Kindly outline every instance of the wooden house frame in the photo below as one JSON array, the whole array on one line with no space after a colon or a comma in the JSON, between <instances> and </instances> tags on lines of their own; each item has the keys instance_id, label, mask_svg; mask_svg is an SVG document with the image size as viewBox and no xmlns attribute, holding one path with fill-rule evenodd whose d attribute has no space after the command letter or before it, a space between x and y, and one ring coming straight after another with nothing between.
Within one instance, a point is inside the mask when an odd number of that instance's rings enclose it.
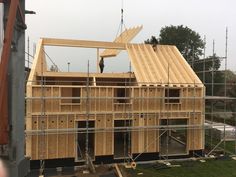
<instances>
[{"instance_id":1,"label":"wooden house frame","mask_svg":"<svg viewBox=\"0 0 236 177\"><path fill-rule=\"evenodd\" d=\"M76 162L84 161L86 149L92 160L98 163L110 163L128 158L133 161L142 160L154 160L162 157L191 156L197 154L201 156L204 148L204 106L205 87L175 46L161 45L153 46L146 44L127 44L131 39L126 39L124 43L57 39L44 38L39 41L27 85L26 136L27 134L26 153L32 160L71 159ZM44 46L51 46L82 47L109 50L102 53L104 57L116 56L120 50L127 51L134 72L122 73L90 73L68 72L56 72L48 71L44 50Z\"/></svg>"}]
</instances>

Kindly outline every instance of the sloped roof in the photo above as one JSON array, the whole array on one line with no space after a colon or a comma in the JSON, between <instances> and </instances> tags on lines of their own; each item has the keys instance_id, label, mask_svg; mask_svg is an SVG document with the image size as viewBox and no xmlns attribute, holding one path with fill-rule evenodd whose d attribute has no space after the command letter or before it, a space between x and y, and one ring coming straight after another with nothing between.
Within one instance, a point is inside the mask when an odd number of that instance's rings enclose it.
<instances>
[{"instance_id":1,"label":"sloped roof","mask_svg":"<svg viewBox=\"0 0 236 177\"><path fill-rule=\"evenodd\" d=\"M136 78L139 85L165 85L169 84L171 86L203 86L202 82L200 80L175 46L165 45L157 45L155 51L152 46L147 44L127 44L127 49Z\"/></svg>"},{"instance_id":2,"label":"sloped roof","mask_svg":"<svg viewBox=\"0 0 236 177\"><path fill-rule=\"evenodd\" d=\"M102 48L120 50L127 50L129 57L131 61L135 76L137 81L140 86L145 85L159 85L166 86L164 85L175 86L197 86L202 87L204 86L200 80L175 46L165 45L158 45L154 48L148 44L130 44L110 42L92 41L73 40L59 39L49 39L45 38L40 40L36 52L35 57L29 77L29 81L34 81L36 76L47 72L47 67L44 50L44 45L55 46L79 47L94 48ZM32 82L28 82L27 84L32 84Z\"/></svg>"}]
</instances>

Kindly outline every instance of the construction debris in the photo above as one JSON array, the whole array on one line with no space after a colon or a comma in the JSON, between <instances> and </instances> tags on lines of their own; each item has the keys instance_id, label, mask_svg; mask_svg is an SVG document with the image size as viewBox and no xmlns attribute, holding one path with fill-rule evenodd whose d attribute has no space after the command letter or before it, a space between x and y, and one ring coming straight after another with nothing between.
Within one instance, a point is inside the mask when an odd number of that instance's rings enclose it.
<instances>
[{"instance_id":1,"label":"construction debris","mask_svg":"<svg viewBox=\"0 0 236 177\"><path fill-rule=\"evenodd\" d=\"M116 163L114 166L116 174L119 176L117 177L123 177L123 176L120 170L118 165Z\"/></svg>"},{"instance_id":2,"label":"construction debris","mask_svg":"<svg viewBox=\"0 0 236 177\"><path fill-rule=\"evenodd\" d=\"M205 160L198 160L202 163L205 163L207 161Z\"/></svg>"}]
</instances>

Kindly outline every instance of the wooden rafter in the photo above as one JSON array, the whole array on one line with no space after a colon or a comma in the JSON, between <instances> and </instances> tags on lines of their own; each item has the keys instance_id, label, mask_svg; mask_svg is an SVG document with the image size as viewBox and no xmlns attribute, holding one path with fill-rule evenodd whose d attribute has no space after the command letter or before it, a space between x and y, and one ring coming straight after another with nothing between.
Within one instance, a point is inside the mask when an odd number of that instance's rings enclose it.
<instances>
[{"instance_id":1,"label":"wooden rafter","mask_svg":"<svg viewBox=\"0 0 236 177\"><path fill-rule=\"evenodd\" d=\"M127 29L117 37L114 41L114 43L126 43L126 44L130 42L142 29L142 26L140 26L136 27ZM106 58L107 57L113 57L117 56L120 52L120 50L114 49L107 49L105 50L101 53L100 57Z\"/></svg>"},{"instance_id":2,"label":"wooden rafter","mask_svg":"<svg viewBox=\"0 0 236 177\"><path fill-rule=\"evenodd\" d=\"M141 85L146 83L165 84L171 83L173 85L191 85L194 83L200 86L204 86L201 81L188 64L175 46L165 45L158 45L154 51L153 46L146 44L128 44L127 49L134 71L137 80Z\"/></svg>"}]
</instances>

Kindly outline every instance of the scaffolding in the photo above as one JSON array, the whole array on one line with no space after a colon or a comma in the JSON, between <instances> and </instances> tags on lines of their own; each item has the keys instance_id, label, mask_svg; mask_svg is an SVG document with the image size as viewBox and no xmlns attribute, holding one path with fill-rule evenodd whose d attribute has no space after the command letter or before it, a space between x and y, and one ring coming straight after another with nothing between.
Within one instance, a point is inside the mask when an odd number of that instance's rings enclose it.
<instances>
[{"instance_id":1,"label":"scaffolding","mask_svg":"<svg viewBox=\"0 0 236 177\"><path fill-rule=\"evenodd\" d=\"M206 120L205 125L211 125L211 129L206 130L205 144L206 155L215 155L219 154L230 155L236 155L236 121L235 112L230 105L235 105L235 95L230 95L229 90L236 85L227 78L227 74L228 70L227 66L228 58L228 28L226 28L225 49L225 57L220 57L216 56L215 49L215 42L213 39L212 56L205 59L205 47L204 50L204 59L196 61L194 61L192 66L194 69L194 64L203 63L203 70L196 72L203 82L206 87L206 109L205 114ZM215 67L216 60L219 60L222 64L222 61L224 65L219 71ZM206 62L210 62L212 66L212 70L206 70ZM217 81L216 74L223 76L223 82ZM210 78L210 83L206 78L207 73ZM206 37L204 37L204 41L206 41Z\"/></svg>"}]
</instances>

